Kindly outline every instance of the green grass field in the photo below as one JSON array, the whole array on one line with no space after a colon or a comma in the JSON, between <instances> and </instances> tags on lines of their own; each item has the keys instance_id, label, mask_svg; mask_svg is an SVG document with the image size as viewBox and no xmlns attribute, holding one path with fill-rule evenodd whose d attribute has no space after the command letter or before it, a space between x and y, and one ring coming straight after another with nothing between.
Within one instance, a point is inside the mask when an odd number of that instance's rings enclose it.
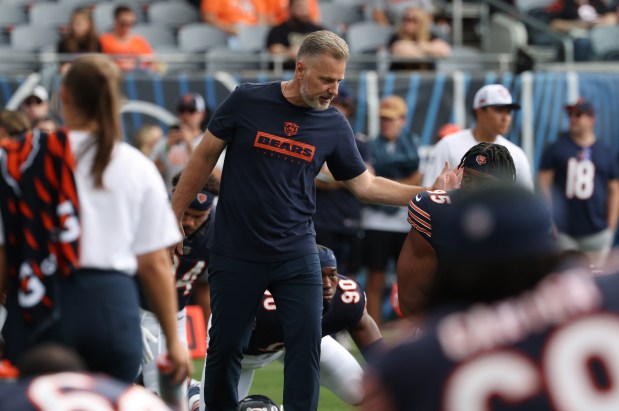
<instances>
[{"instance_id":1,"label":"green grass field","mask_svg":"<svg viewBox=\"0 0 619 411\"><path fill-rule=\"evenodd\" d=\"M254 377L250 394L260 394L265 395L277 402L278 404L282 404L283 394L283 365L278 361L274 361L263 368L257 369ZM381 332L387 343L392 344L396 342L406 335L412 335L412 325L406 321L392 321L381 325ZM325 388L321 388L318 411L352 411L358 409L345 403ZM193 378L200 381L203 364L203 360L194 360L194 364ZM362 365L363 361L361 355L354 346L350 351Z\"/></svg>"},{"instance_id":2,"label":"green grass field","mask_svg":"<svg viewBox=\"0 0 619 411\"><path fill-rule=\"evenodd\" d=\"M282 404L283 376L283 365L279 361L275 361L261 369L256 370L250 394L260 394L265 395L277 402L278 404ZM356 409L348 405L343 402L328 390L321 387L319 405L318 409L321 411L348 411ZM203 362L202 360L194 360L194 364L193 378L199 380L201 377Z\"/></svg>"}]
</instances>

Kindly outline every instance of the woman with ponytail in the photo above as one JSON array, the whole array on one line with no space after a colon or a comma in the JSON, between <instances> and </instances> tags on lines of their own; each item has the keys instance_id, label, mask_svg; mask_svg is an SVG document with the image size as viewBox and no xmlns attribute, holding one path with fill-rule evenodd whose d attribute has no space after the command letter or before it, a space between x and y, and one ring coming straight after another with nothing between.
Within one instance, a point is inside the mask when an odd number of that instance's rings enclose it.
<instances>
[{"instance_id":1,"label":"woman with ponytail","mask_svg":"<svg viewBox=\"0 0 619 411\"><path fill-rule=\"evenodd\" d=\"M0 199L3 227L0 231L0 285L7 288L8 319L3 332L6 343L6 356L15 363L26 349L43 342L57 342L74 348L86 361L91 371L103 372L131 383L138 374L142 353L138 295L134 279L136 275L148 301L149 309L157 315L166 337L167 349L174 379L179 382L188 376L190 358L176 336L176 292L167 247L179 241L181 237L168 201L164 184L154 165L138 151L121 141L119 84L120 74L117 66L102 55L89 55L74 60L64 76L60 89L63 119L68 130L46 135L36 132L24 135L32 160L15 167L26 152L23 147L1 147L0 159L10 172L0 177ZM40 160L36 156L38 151L44 152Z\"/></svg>"}]
</instances>

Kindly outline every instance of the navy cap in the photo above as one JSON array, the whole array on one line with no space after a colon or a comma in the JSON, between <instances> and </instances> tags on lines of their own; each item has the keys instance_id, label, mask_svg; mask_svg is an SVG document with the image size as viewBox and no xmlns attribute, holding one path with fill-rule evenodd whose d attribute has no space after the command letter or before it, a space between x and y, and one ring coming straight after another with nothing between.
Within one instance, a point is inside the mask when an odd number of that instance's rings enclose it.
<instances>
[{"instance_id":1,"label":"navy cap","mask_svg":"<svg viewBox=\"0 0 619 411\"><path fill-rule=\"evenodd\" d=\"M206 211L210 209L213 204L214 198L217 196L211 192L203 189L198 192L196 196L190 204L189 207L190 208L197 211Z\"/></svg>"},{"instance_id":2,"label":"navy cap","mask_svg":"<svg viewBox=\"0 0 619 411\"><path fill-rule=\"evenodd\" d=\"M333 251L326 247L321 245L317 245L321 268L337 268L337 263L336 258Z\"/></svg>"},{"instance_id":3,"label":"navy cap","mask_svg":"<svg viewBox=\"0 0 619 411\"><path fill-rule=\"evenodd\" d=\"M580 111L589 115L594 115L595 111L593 105L582 97L580 97L575 103L568 105L565 106L566 111L570 112L576 110Z\"/></svg>"},{"instance_id":4,"label":"navy cap","mask_svg":"<svg viewBox=\"0 0 619 411\"><path fill-rule=\"evenodd\" d=\"M445 256L451 259L451 262L464 261L477 261L481 263L493 261L514 260L557 253L556 241L553 235L550 211L545 203L531 192L523 188L510 185L493 185L488 187L469 190L457 190L452 197L452 207L446 218L447 226L451 229L449 242Z\"/></svg>"}]
</instances>

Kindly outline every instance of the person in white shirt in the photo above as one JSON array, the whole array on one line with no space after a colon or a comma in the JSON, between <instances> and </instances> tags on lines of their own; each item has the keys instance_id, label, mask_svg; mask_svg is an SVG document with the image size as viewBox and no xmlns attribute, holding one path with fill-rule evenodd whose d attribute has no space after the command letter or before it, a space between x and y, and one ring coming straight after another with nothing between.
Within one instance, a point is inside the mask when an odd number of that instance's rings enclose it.
<instances>
[{"instance_id":1,"label":"person in white shirt","mask_svg":"<svg viewBox=\"0 0 619 411\"><path fill-rule=\"evenodd\" d=\"M60 203L55 214L48 217L36 213L31 220L41 219L34 228L47 227L48 235L41 228L27 246L15 245L23 230L10 219L24 217L10 206L5 195L0 202L2 213L0 232L0 290L7 288L7 320L3 331L8 359L15 362L26 349L44 342L59 343L74 349L83 357L91 371L104 373L131 383L138 373L142 355L142 344L136 276L152 310L158 317L165 335L172 379L180 383L188 377L190 360L176 333L176 295L170 256L166 248L182 239L170 206L164 184L154 165L136 149L121 141L119 88L121 75L115 64L105 56L89 55L74 60L64 76L60 89L64 122L68 130L68 142L63 132L46 135L38 132L24 137L24 141L31 143L33 158L39 147L47 149L38 165L34 161L22 163L20 179L12 179L11 165L4 161L11 149L4 146L0 154L1 167L10 171L1 175L2 188L14 187L19 197L35 190L22 184L29 172L38 172L34 180L39 198ZM64 147L69 171L57 178L48 164L60 147ZM28 320L25 308L35 307L39 304L52 306L35 329ZM35 264L33 260L12 254L11 250L41 249L40 244L53 246L43 249L42 264ZM51 180L62 194L70 186L69 201L55 200L56 192L44 189ZM61 271L63 258L73 264L70 270ZM45 211L45 206L31 196L30 202ZM73 244L78 244L67 259L65 250ZM38 271L54 277L54 282L48 282ZM45 301L48 291L55 299ZM27 226L29 222L22 218L19 223Z\"/></svg>"},{"instance_id":2,"label":"person in white shirt","mask_svg":"<svg viewBox=\"0 0 619 411\"><path fill-rule=\"evenodd\" d=\"M451 164L457 164L464 154L472 147L478 143L485 142L500 144L507 147L514 161L516 169L516 183L533 190L533 182L530 164L524 152L520 147L503 137L511 125L512 119L512 111L520 108L519 104L514 102L508 89L501 84L491 84L481 88L475 95L473 106L476 122L473 128L463 130L447 136L442 139L435 145L424 171L423 181L422 185L429 186L440 173L446 160Z\"/></svg>"}]
</instances>

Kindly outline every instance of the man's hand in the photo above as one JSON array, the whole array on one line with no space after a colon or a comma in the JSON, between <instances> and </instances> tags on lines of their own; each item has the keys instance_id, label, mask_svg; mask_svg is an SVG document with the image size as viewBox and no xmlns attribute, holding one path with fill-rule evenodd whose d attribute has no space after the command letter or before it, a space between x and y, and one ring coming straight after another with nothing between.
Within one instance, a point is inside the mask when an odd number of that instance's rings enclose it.
<instances>
[{"instance_id":1,"label":"man's hand","mask_svg":"<svg viewBox=\"0 0 619 411\"><path fill-rule=\"evenodd\" d=\"M450 166L448 161L445 161L444 168L436 179L432 187L432 190L441 190L448 191L456 189L460 187L462 176L463 170L457 167L453 170L450 170Z\"/></svg>"},{"instance_id":2,"label":"man's hand","mask_svg":"<svg viewBox=\"0 0 619 411\"><path fill-rule=\"evenodd\" d=\"M175 253L179 255L183 255L183 243L185 236L184 230L182 224L182 217L178 218L177 216L177 219L178 223L180 234L181 232L182 240L176 244L169 247L169 249L171 261L173 261L174 255Z\"/></svg>"},{"instance_id":3,"label":"man's hand","mask_svg":"<svg viewBox=\"0 0 619 411\"><path fill-rule=\"evenodd\" d=\"M191 362L189 354L186 348L182 346L182 345L178 339L173 342L169 342L167 347L168 351L167 355L171 364L171 368L170 372L173 377L173 381L179 384L189 378L192 370Z\"/></svg>"}]
</instances>

